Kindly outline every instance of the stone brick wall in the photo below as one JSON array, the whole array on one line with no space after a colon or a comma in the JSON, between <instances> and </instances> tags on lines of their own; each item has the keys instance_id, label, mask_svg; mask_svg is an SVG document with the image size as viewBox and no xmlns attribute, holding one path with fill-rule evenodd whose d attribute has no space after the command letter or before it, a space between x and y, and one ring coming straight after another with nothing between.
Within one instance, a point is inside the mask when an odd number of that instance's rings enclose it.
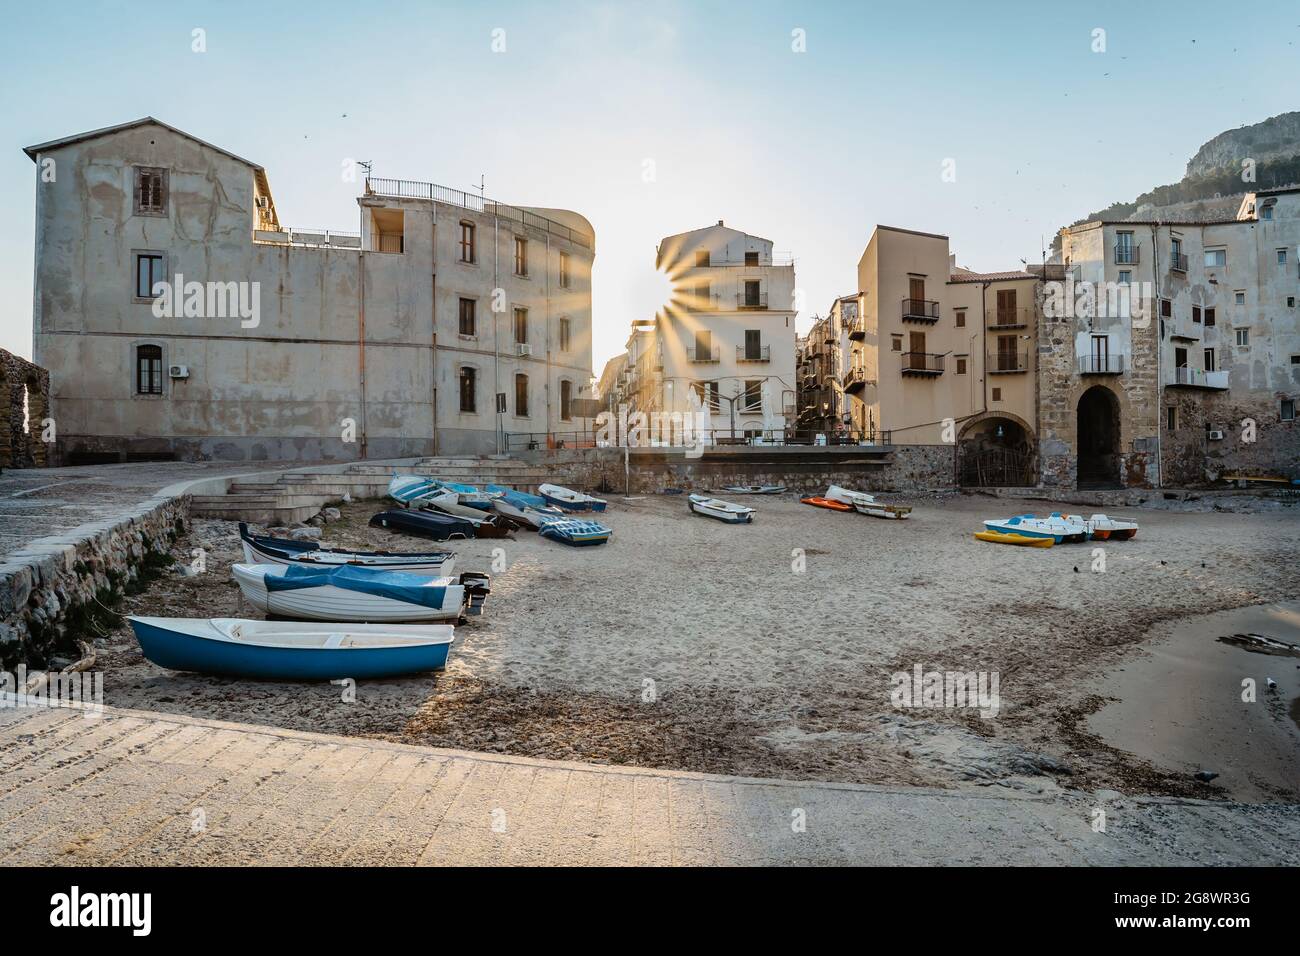
<instances>
[{"instance_id":1,"label":"stone brick wall","mask_svg":"<svg viewBox=\"0 0 1300 956\"><path fill-rule=\"evenodd\" d=\"M1280 402L1289 395L1281 391L1270 396L1256 392L1242 394L1173 388L1166 388L1163 405L1176 408L1178 428L1172 433L1166 430L1162 450L1165 486L1199 487L1216 482L1223 473L1300 478L1300 423L1280 420ZM1209 440L1206 429L1224 432L1224 439ZM1253 435L1242 423L1247 420L1254 423Z\"/></svg>"},{"instance_id":2,"label":"stone brick wall","mask_svg":"<svg viewBox=\"0 0 1300 956\"><path fill-rule=\"evenodd\" d=\"M98 636L94 622L110 610L117 597L148 567L148 554L163 555L187 525L190 497L185 495L175 498L155 498L113 518L80 527L68 533L31 542L19 550L6 555L0 567L0 665L11 670L19 661L33 667L45 667L53 655L76 659L78 640L92 643Z\"/></svg>"},{"instance_id":3,"label":"stone brick wall","mask_svg":"<svg viewBox=\"0 0 1300 956\"><path fill-rule=\"evenodd\" d=\"M802 493L823 492L831 482L869 491L919 491L955 489L955 445L898 445L869 452L852 446L809 449L767 449L755 447L710 450L697 458L687 458L681 450L633 449L625 456L623 448L539 451L521 454L522 459L544 462L558 482L611 493L654 494L671 488L694 492L730 485L774 484Z\"/></svg>"},{"instance_id":4,"label":"stone brick wall","mask_svg":"<svg viewBox=\"0 0 1300 956\"><path fill-rule=\"evenodd\" d=\"M42 421L48 416L50 379L48 371L5 350L0 350L0 468L44 467L48 462L48 445L41 441Z\"/></svg>"}]
</instances>

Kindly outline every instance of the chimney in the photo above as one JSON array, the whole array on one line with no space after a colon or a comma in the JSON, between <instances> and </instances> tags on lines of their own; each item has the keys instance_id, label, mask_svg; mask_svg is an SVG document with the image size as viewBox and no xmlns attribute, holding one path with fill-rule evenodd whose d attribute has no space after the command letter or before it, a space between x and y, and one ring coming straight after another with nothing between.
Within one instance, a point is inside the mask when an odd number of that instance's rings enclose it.
<instances>
[{"instance_id":1,"label":"chimney","mask_svg":"<svg viewBox=\"0 0 1300 956\"><path fill-rule=\"evenodd\" d=\"M717 221L717 225L720 227L724 225L724 221L720 219L720 220Z\"/></svg>"}]
</instances>

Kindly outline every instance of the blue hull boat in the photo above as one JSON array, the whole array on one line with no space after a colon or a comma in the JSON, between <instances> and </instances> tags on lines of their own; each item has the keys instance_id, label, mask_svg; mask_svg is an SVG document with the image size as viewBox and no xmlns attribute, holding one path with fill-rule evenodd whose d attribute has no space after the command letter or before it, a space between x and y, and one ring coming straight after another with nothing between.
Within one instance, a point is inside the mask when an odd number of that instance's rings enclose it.
<instances>
[{"instance_id":1,"label":"blue hull boat","mask_svg":"<svg viewBox=\"0 0 1300 956\"><path fill-rule=\"evenodd\" d=\"M506 488L501 486L488 484L485 490L490 493L498 495L508 503L519 509L530 507L541 509L547 506L546 499L541 496Z\"/></svg>"},{"instance_id":2,"label":"blue hull boat","mask_svg":"<svg viewBox=\"0 0 1300 956\"><path fill-rule=\"evenodd\" d=\"M573 546L592 546L606 543L612 533L611 529L597 522L577 519L560 519L547 522L539 529L538 534L543 537Z\"/></svg>"},{"instance_id":3,"label":"blue hull boat","mask_svg":"<svg viewBox=\"0 0 1300 956\"><path fill-rule=\"evenodd\" d=\"M1032 514L1017 515L1007 519L995 519L987 520L983 523L988 531L1004 534L1010 534L1033 538L1052 538L1055 544L1066 542L1081 542L1087 539L1088 528L1082 520L1074 516L1067 516L1060 513L1053 513L1045 518L1039 518Z\"/></svg>"},{"instance_id":4,"label":"blue hull boat","mask_svg":"<svg viewBox=\"0 0 1300 956\"><path fill-rule=\"evenodd\" d=\"M146 658L159 666L174 670L243 677L290 680L326 680L388 677L444 669L455 632L450 625L411 625L277 622L252 620L133 617L128 618Z\"/></svg>"},{"instance_id":5,"label":"blue hull boat","mask_svg":"<svg viewBox=\"0 0 1300 956\"><path fill-rule=\"evenodd\" d=\"M574 490L551 484L541 484L538 489L547 504L554 506L569 512L578 512L585 511L602 512L606 510L607 501Z\"/></svg>"}]
</instances>

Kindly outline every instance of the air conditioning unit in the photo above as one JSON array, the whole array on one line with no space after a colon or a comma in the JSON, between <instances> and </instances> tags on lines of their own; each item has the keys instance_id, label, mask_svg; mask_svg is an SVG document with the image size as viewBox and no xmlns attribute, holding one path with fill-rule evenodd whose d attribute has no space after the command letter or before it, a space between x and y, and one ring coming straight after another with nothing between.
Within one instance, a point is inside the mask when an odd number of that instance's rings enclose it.
<instances>
[{"instance_id":1,"label":"air conditioning unit","mask_svg":"<svg viewBox=\"0 0 1300 956\"><path fill-rule=\"evenodd\" d=\"M517 354L520 356L532 356L532 349L530 344L522 343L517 343Z\"/></svg>"},{"instance_id":2,"label":"air conditioning unit","mask_svg":"<svg viewBox=\"0 0 1300 956\"><path fill-rule=\"evenodd\" d=\"M1211 430L1207 432L1207 438L1210 440L1223 440L1225 436L1224 430Z\"/></svg>"},{"instance_id":3,"label":"air conditioning unit","mask_svg":"<svg viewBox=\"0 0 1300 956\"><path fill-rule=\"evenodd\" d=\"M190 373L187 365L169 365L169 377L173 379L187 379Z\"/></svg>"}]
</instances>

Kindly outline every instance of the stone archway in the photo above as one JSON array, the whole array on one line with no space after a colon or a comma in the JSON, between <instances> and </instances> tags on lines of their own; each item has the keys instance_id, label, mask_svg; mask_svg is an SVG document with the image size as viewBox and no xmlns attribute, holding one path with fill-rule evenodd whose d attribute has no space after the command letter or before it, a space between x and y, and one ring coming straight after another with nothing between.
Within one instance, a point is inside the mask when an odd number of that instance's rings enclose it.
<instances>
[{"instance_id":1,"label":"stone archway","mask_svg":"<svg viewBox=\"0 0 1300 956\"><path fill-rule=\"evenodd\" d=\"M1076 418L1077 436L1077 485L1081 488L1120 487L1120 479L1120 411L1118 399L1108 387L1098 385L1087 389L1079 399Z\"/></svg>"},{"instance_id":2,"label":"stone archway","mask_svg":"<svg viewBox=\"0 0 1300 956\"><path fill-rule=\"evenodd\" d=\"M1010 414L989 413L967 423L963 428L958 441L958 472L960 484L965 487L1021 487L1035 485L1037 473L1037 454L1032 429L1022 419Z\"/></svg>"}]
</instances>

